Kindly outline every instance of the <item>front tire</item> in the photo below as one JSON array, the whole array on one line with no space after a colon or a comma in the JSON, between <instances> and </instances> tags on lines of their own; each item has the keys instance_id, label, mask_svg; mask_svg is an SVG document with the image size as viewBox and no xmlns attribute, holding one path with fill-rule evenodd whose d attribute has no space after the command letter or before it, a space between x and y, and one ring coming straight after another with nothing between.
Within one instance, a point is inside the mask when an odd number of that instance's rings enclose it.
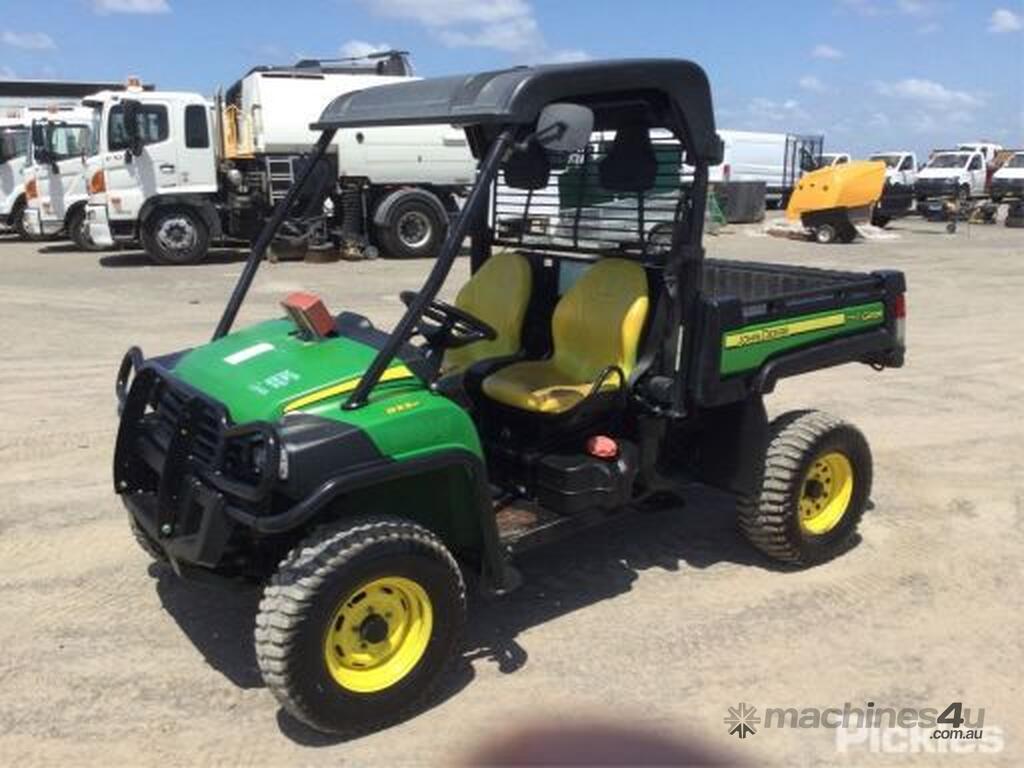
<instances>
[{"instance_id":1,"label":"front tire","mask_svg":"<svg viewBox=\"0 0 1024 768\"><path fill-rule=\"evenodd\" d=\"M148 217L141 228L141 237L144 248L156 263L164 265L187 265L199 263L205 258L209 245L209 233L206 225L198 211L187 207L170 207L157 210Z\"/></svg>"},{"instance_id":2,"label":"front tire","mask_svg":"<svg viewBox=\"0 0 1024 768\"><path fill-rule=\"evenodd\" d=\"M850 424L817 410L783 414L772 423L760 495L739 499L738 516L741 531L755 547L774 560L795 565L811 565L831 559L849 548L869 499L872 480L872 459L868 444L862 433Z\"/></svg>"},{"instance_id":3,"label":"front tire","mask_svg":"<svg viewBox=\"0 0 1024 768\"><path fill-rule=\"evenodd\" d=\"M258 665L268 687L288 713L317 730L349 736L379 729L410 716L429 702L450 663L455 659L466 617L465 585L456 562L440 540L427 529L396 517L384 516L348 522L317 531L290 552L264 590L256 620L255 643Z\"/></svg>"},{"instance_id":4,"label":"front tire","mask_svg":"<svg viewBox=\"0 0 1024 768\"><path fill-rule=\"evenodd\" d=\"M436 255L447 230L447 221L443 219L436 207L420 196L412 195L398 202L388 211L385 223L377 228L377 238L385 253L390 257L405 259L429 257Z\"/></svg>"},{"instance_id":5,"label":"front tire","mask_svg":"<svg viewBox=\"0 0 1024 768\"><path fill-rule=\"evenodd\" d=\"M32 239L29 235L25 227L24 220L24 212L26 208L26 203L23 197L15 201L10 217L11 227L19 238L24 240L28 240Z\"/></svg>"},{"instance_id":6,"label":"front tire","mask_svg":"<svg viewBox=\"0 0 1024 768\"><path fill-rule=\"evenodd\" d=\"M822 224L815 228L814 232L814 236L817 242L823 244L830 244L836 241L838 237L838 233L836 227L830 224Z\"/></svg>"},{"instance_id":7,"label":"front tire","mask_svg":"<svg viewBox=\"0 0 1024 768\"><path fill-rule=\"evenodd\" d=\"M66 226L67 233L69 237L79 250L90 252L95 252L103 249L94 243L89 233L86 215L86 211L84 207L80 207L71 213L68 219Z\"/></svg>"}]
</instances>

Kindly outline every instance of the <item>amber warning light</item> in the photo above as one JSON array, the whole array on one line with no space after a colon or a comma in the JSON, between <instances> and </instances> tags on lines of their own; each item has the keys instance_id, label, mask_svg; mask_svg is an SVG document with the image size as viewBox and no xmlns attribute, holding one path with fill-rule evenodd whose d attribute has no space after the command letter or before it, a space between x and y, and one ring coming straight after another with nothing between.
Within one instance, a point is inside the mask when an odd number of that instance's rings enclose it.
<instances>
[{"instance_id":1,"label":"amber warning light","mask_svg":"<svg viewBox=\"0 0 1024 768\"><path fill-rule=\"evenodd\" d=\"M319 339L334 335L334 321L330 313L320 298L313 294L302 292L296 292L287 296L281 303L302 334L308 338Z\"/></svg>"}]
</instances>

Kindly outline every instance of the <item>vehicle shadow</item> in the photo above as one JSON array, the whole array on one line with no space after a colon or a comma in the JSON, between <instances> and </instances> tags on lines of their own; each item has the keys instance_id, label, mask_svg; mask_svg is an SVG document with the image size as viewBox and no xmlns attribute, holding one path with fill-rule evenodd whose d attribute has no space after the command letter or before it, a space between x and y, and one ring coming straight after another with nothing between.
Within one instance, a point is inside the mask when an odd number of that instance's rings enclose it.
<instances>
[{"instance_id":1,"label":"vehicle shadow","mask_svg":"<svg viewBox=\"0 0 1024 768\"><path fill-rule=\"evenodd\" d=\"M470 616L461 656L432 706L451 698L475 679L474 664L491 663L503 674L513 674L527 663L530 654L517 638L527 630L586 607L628 593L642 571L655 568L670 571L701 570L723 562L781 571L793 570L768 559L752 548L737 532L731 497L703 488L691 494L684 509L678 502L639 510L558 543L524 554L515 562L523 577L523 586L509 595L494 599L480 598L478 585L470 584ZM256 661L252 637L260 590L253 588L236 591L182 581L165 565L150 567L162 603L209 664L242 688L263 687ZM343 740L314 731L280 709L277 722L284 736L306 746L330 746Z\"/></svg>"},{"instance_id":2,"label":"vehicle shadow","mask_svg":"<svg viewBox=\"0 0 1024 768\"><path fill-rule=\"evenodd\" d=\"M73 253L89 253L86 251L82 251L78 246L71 242L61 242L54 244L42 245L36 251L41 255Z\"/></svg>"},{"instance_id":3,"label":"vehicle shadow","mask_svg":"<svg viewBox=\"0 0 1024 768\"><path fill-rule=\"evenodd\" d=\"M99 260L100 265L106 268L150 267L159 266L143 251L124 251L101 256ZM244 262L250 253L246 249L211 249L203 261L195 265L185 265L175 268L200 267L204 265L229 264Z\"/></svg>"}]
</instances>

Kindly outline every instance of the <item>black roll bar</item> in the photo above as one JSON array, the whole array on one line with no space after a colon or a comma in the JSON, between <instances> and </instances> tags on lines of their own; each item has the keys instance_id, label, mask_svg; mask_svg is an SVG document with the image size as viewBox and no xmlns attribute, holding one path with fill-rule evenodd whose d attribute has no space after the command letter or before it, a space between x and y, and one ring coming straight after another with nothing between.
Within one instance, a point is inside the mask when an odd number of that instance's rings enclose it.
<instances>
[{"instance_id":1,"label":"black roll bar","mask_svg":"<svg viewBox=\"0 0 1024 768\"><path fill-rule=\"evenodd\" d=\"M352 393L342 407L347 410L356 409L366 404L368 396L400 347L412 333L425 308L436 296L447 276L471 224L476 222L476 217L481 207L487 205L492 181L507 150L512 144L514 128L506 127L495 140L479 169L476 182L463 209L452 225L434 265L423 286L376 356Z\"/></svg>"},{"instance_id":2,"label":"black roll bar","mask_svg":"<svg viewBox=\"0 0 1024 768\"><path fill-rule=\"evenodd\" d=\"M213 335L213 341L221 338L229 332L254 278L268 247L300 193L313 175L314 170L324 157L335 134L337 129L328 129L322 133L315 146L309 162L305 164L284 198L277 205L257 238Z\"/></svg>"}]
</instances>

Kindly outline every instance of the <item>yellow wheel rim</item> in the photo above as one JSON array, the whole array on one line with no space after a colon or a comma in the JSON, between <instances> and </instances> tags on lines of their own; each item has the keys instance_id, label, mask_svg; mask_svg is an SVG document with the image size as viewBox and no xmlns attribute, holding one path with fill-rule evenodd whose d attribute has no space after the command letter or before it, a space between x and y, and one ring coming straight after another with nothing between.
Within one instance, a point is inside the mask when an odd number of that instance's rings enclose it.
<instances>
[{"instance_id":1,"label":"yellow wheel rim","mask_svg":"<svg viewBox=\"0 0 1024 768\"><path fill-rule=\"evenodd\" d=\"M384 577L365 583L356 589L339 604L326 631L324 643L325 663L332 677L342 688L359 693L373 693L393 686L408 674L422 658L431 637L433 618L431 602L425 590L416 582L403 577Z\"/></svg>"},{"instance_id":2,"label":"yellow wheel rim","mask_svg":"<svg viewBox=\"0 0 1024 768\"><path fill-rule=\"evenodd\" d=\"M800 526L803 531L815 535L822 535L834 529L842 519L848 509L854 486L854 475L852 466L848 458L840 452L830 452L820 456L814 460L804 477L799 504Z\"/></svg>"}]
</instances>

